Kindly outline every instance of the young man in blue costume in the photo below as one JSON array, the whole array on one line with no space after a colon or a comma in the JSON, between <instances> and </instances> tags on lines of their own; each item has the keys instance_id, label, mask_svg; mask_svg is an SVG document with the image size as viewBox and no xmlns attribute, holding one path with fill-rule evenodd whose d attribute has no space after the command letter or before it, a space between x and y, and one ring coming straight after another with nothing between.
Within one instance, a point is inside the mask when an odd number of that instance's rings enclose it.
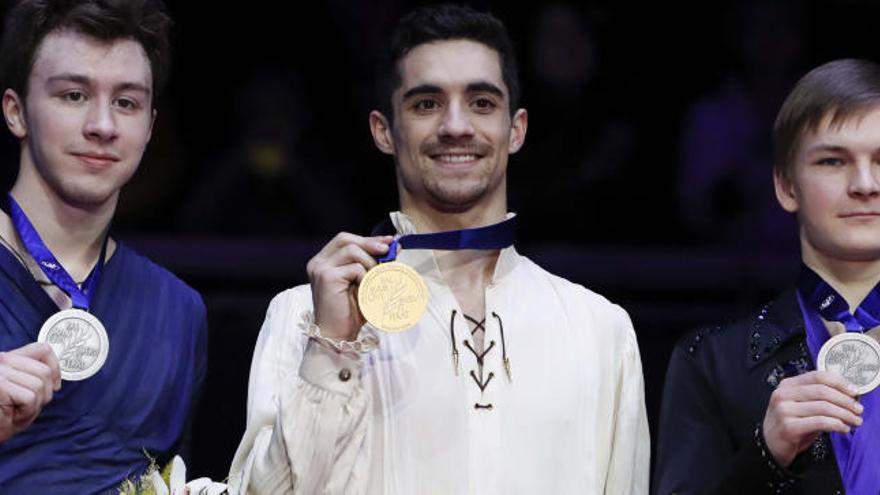
<instances>
[{"instance_id":1,"label":"young man in blue costume","mask_svg":"<svg viewBox=\"0 0 880 495\"><path fill-rule=\"evenodd\" d=\"M514 250L511 228L514 217L507 211L506 180L508 156L523 146L528 116L519 105L513 49L501 22L490 15L455 6L436 6L413 12L401 20L392 36L387 91L369 120L376 147L394 158L401 211L392 213L388 228L403 249L388 248L393 236L338 234L307 265L311 283L282 293L271 303L254 356L250 379L247 430L231 467L230 486L241 493L452 494L550 493L557 494L635 494L647 492L649 444L639 352L632 326L624 310L581 286L548 273ZM422 293L426 312L413 311L413 327L400 333L377 333L378 318L365 325L360 314L397 318ZM377 264L376 256L395 256L427 290L397 296L402 278L385 286L368 283L386 273L408 273L397 263ZM354 303L355 294L386 294L386 314Z\"/></svg>"},{"instance_id":2,"label":"young man in blue costume","mask_svg":"<svg viewBox=\"0 0 880 495\"><path fill-rule=\"evenodd\" d=\"M822 65L803 76L783 104L774 127L775 155L774 184L781 207L798 216L803 266L797 284L762 309L755 317L729 325L701 330L684 338L673 351L662 404L655 493L723 493L874 494L880 492L877 441L880 436L880 392L873 388L880 377L880 353L876 344L880 323L880 83L880 65L862 60L839 60Z\"/></svg>"},{"instance_id":3,"label":"young man in blue costume","mask_svg":"<svg viewBox=\"0 0 880 495\"><path fill-rule=\"evenodd\" d=\"M168 75L170 20L157 0L22 0L13 6L6 19L0 55L3 112L7 126L20 143L18 175L11 192L0 201L0 381L0 489L5 493L96 493L114 489L125 477L139 475L149 464L145 452L163 459L186 444L187 422L204 378L206 361L206 315L200 296L170 273L109 237L108 231L122 187L135 173L154 126L157 97Z\"/></svg>"}]
</instances>

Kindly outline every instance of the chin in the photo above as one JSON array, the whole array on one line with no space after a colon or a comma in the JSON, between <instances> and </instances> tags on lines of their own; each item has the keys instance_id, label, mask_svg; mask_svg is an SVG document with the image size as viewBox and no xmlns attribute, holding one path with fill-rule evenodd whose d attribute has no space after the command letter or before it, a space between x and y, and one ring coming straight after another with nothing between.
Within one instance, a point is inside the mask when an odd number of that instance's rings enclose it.
<instances>
[{"instance_id":1,"label":"chin","mask_svg":"<svg viewBox=\"0 0 880 495\"><path fill-rule=\"evenodd\" d=\"M880 261L880 244L875 240L874 242L861 244L849 244L845 246L838 246L834 251L834 258L844 261L855 262L871 262Z\"/></svg>"},{"instance_id":2,"label":"chin","mask_svg":"<svg viewBox=\"0 0 880 495\"><path fill-rule=\"evenodd\" d=\"M90 187L82 185L65 184L56 190L57 194L65 203L79 208L88 209L97 208L103 206L116 197L118 189L103 187Z\"/></svg>"},{"instance_id":3,"label":"chin","mask_svg":"<svg viewBox=\"0 0 880 495\"><path fill-rule=\"evenodd\" d=\"M486 190L482 188L454 191L446 189L437 190L429 188L428 191L433 205L437 210L449 213L460 213L469 210L481 201L486 195Z\"/></svg>"}]
</instances>

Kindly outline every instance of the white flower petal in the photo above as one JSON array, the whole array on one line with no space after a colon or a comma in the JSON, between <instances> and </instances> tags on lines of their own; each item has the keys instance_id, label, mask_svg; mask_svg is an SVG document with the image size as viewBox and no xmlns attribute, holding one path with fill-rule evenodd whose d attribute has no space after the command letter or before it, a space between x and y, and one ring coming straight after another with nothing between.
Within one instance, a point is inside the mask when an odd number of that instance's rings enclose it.
<instances>
[{"instance_id":1,"label":"white flower petal","mask_svg":"<svg viewBox=\"0 0 880 495\"><path fill-rule=\"evenodd\" d=\"M210 487L208 488L207 495L220 495L226 491L228 487L227 484L216 482L212 482Z\"/></svg>"},{"instance_id":2,"label":"white flower petal","mask_svg":"<svg viewBox=\"0 0 880 495\"><path fill-rule=\"evenodd\" d=\"M184 462L180 456L176 455L172 461L172 465L169 477L169 482L171 493L171 495L183 495L186 482L186 467Z\"/></svg>"},{"instance_id":3,"label":"white flower petal","mask_svg":"<svg viewBox=\"0 0 880 495\"><path fill-rule=\"evenodd\" d=\"M200 495L207 492L207 488L212 484L211 478L203 477L191 481L186 484L186 487L189 488L191 495Z\"/></svg>"},{"instance_id":4,"label":"white flower petal","mask_svg":"<svg viewBox=\"0 0 880 495\"><path fill-rule=\"evenodd\" d=\"M168 487L166 486L164 481L160 473L153 471L150 475L150 481L156 494L157 495L169 495Z\"/></svg>"}]
</instances>

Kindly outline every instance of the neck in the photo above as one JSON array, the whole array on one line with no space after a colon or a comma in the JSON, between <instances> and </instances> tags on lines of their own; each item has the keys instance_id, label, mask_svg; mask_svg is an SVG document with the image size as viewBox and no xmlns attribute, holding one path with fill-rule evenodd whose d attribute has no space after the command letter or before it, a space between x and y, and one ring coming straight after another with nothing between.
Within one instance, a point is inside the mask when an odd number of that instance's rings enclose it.
<instances>
[{"instance_id":1,"label":"neck","mask_svg":"<svg viewBox=\"0 0 880 495\"><path fill-rule=\"evenodd\" d=\"M435 260L443 278L456 296L463 310L472 317L479 318L483 317L483 295L486 287L491 283L500 250L453 250L451 251L435 251ZM423 203L418 203L402 201L401 211L409 217L419 233L425 233L481 227L501 222L506 218L506 201L498 201L488 206L482 205L460 212L450 213L431 208Z\"/></svg>"},{"instance_id":2,"label":"neck","mask_svg":"<svg viewBox=\"0 0 880 495\"><path fill-rule=\"evenodd\" d=\"M49 249L75 280L81 280L89 272L99 256L104 234L113 216L117 200L116 195L102 205L85 207L71 204L65 201L29 167L21 167L18 179L11 190L12 195Z\"/></svg>"},{"instance_id":3,"label":"neck","mask_svg":"<svg viewBox=\"0 0 880 495\"><path fill-rule=\"evenodd\" d=\"M494 224L505 220L507 212L506 201L496 201L486 205L480 204L462 211L449 212L437 209L424 202L411 201L405 199L401 200L401 211L410 218L419 233L428 233L481 227Z\"/></svg>"},{"instance_id":4,"label":"neck","mask_svg":"<svg viewBox=\"0 0 880 495\"><path fill-rule=\"evenodd\" d=\"M841 295L848 302L851 311L858 306L880 281L880 259L867 261L848 261L829 258L818 253L811 249L804 249L803 262L819 275Z\"/></svg>"}]
</instances>

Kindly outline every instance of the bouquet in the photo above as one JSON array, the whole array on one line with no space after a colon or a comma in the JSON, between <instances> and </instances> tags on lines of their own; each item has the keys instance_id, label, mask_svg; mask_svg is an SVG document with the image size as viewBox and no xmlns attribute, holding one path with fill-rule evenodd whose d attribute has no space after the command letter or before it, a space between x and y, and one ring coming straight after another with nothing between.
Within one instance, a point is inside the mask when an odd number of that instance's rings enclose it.
<instances>
[{"instance_id":1,"label":"bouquet","mask_svg":"<svg viewBox=\"0 0 880 495\"><path fill-rule=\"evenodd\" d=\"M219 495L227 493L227 485L219 482L214 482L209 478L205 477L186 482L186 466L180 456L175 456L171 462L160 471L153 458L149 468L137 481L125 480L119 488L119 495Z\"/></svg>"}]
</instances>

